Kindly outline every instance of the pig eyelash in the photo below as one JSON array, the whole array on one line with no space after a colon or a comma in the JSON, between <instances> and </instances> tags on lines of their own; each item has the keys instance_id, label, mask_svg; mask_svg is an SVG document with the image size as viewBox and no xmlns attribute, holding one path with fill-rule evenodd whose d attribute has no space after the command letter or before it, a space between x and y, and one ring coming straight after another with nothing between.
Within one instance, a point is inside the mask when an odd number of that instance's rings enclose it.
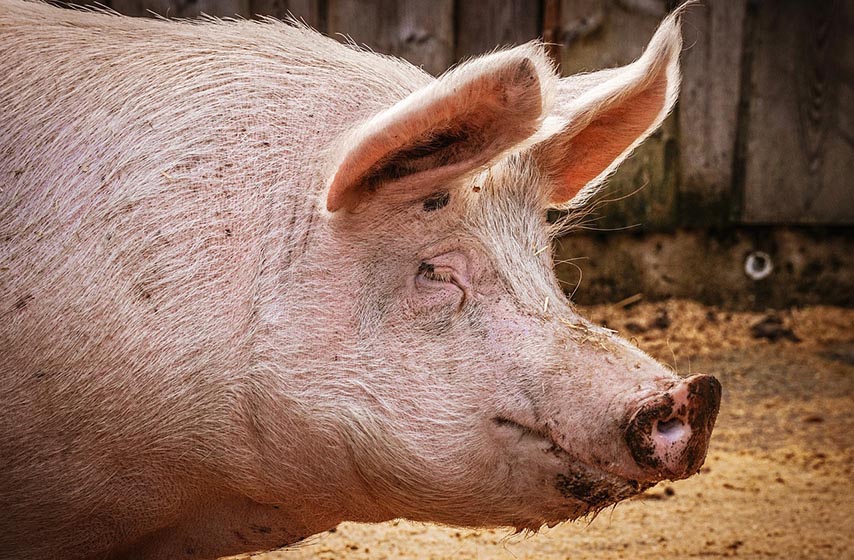
<instances>
[{"instance_id":1,"label":"pig eyelash","mask_svg":"<svg viewBox=\"0 0 854 560\"><path fill-rule=\"evenodd\" d=\"M462 292L462 296L456 309L461 312L464 307L467 299L467 290L454 275L452 269L443 269L437 270L433 264L422 261L419 266L418 273L420 277L429 282L439 282L453 285Z\"/></svg>"},{"instance_id":2,"label":"pig eyelash","mask_svg":"<svg viewBox=\"0 0 854 560\"><path fill-rule=\"evenodd\" d=\"M437 271L433 265L429 263L423 262L419 265L418 273L428 280L443 282L453 282L453 274L448 270L441 270Z\"/></svg>"}]
</instances>

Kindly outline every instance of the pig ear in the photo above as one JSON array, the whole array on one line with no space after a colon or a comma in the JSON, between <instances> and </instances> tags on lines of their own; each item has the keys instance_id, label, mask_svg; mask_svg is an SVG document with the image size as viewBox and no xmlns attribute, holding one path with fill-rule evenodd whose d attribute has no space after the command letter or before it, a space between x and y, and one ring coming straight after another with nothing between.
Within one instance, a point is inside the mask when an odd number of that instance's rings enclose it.
<instances>
[{"instance_id":1,"label":"pig ear","mask_svg":"<svg viewBox=\"0 0 854 560\"><path fill-rule=\"evenodd\" d=\"M378 191L412 195L462 176L484 166L533 134L538 129L543 117L546 94L553 87L554 73L540 47L531 44L492 54L465 63L370 119L342 141L343 150L337 156L327 196L327 209L332 212L342 209L353 209L359 202Z\"/></svg>"},{"instance_id":2,"label":"pig ear","mask_svg":"<svg viewBox=\"0 0 854 560\"><path fill-rule=\"evenodd\" d=\"M561 79L558 84L555 111L566 123L559 132L536 145L533 150L534 158L552 188L549 198L550 205L556 207L570 207L583 204L638 144L657 128L672 108L677 98L679 82L679 68L678 59L682 44L678 18L680 13L673 13L661 24L642 56L636 62L624 67Z\"/></svg>"}]
</instances>

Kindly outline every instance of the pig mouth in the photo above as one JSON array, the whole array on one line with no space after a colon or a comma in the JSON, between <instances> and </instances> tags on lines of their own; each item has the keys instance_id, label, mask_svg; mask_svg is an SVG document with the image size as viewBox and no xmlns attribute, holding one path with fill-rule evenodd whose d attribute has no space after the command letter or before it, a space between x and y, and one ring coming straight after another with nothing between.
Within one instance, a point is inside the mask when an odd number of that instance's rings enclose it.
<instances>
[{"instance_id":1,"label":"pig mouth","mask_svg":"<svg viewBox=\"0 0 854 560\"><path fill-rule=\"evenodd\" d=\"M565 466L555 476L553 482L555 488L562 498L572 500L581 506L570 515L573 519L597 513L606 507L636 495L655 485L655 483L634 480L581 460L562 447L547 430L533 428L505 417L493 417L493 422L500 427L517 431L521 436L541 441L544 447L544 452L557 458Z\"/></svg>"}]
</instances>

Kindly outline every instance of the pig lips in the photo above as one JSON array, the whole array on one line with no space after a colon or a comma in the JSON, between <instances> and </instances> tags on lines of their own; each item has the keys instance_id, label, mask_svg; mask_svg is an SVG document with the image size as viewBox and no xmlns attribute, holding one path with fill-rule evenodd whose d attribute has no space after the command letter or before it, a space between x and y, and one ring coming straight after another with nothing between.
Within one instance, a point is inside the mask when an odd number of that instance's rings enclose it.
<instances>
[{"instance_id":1,"label":"pig lips","mask_svg":"<svg viewBox=\"0 0 854 560\"><path fill-rule=\"evenodd\" d=\"M558 460L561 465L553 480L554 487L562 498L572 500L574 507L570 510L563 511L555 522L560 522L585 516L642 492L655 484L650 482L641 482L621 476L581 461L565 450L547 431L535 429L504 417L497 417L492 420L496 425L514 430L529 438L541 441L545 446L544 451ZM533 527L523 527L528 530Z\"/></svg>"},{"instance_id":2,"label":"pig lips","mask_svg":"<svg viewBox=\"0 0 854 560\"><path fill-rule=\"evenodd\" d=\"M562 498L570 501L572 509L561 513L566 518L575 518L597 512L605 507L637 494L664 479L681 479L696 473L703 462L720 403L721 387L716 379L707 375L697 375L684 379L676 380L633 405L621 429L625 444L626 462L623 469L606 468L598 461L594 464L580 460L558 443L560 439L546 429L537 429L504 417L493 418L494 424L520 433L531 441L537 441L546 446L544 450L556 458L560 465L553 479L554 487Z\"/></svg>"},{"instance_id":3,"label":"pig lips","mask_svg":"<svg viewBox=\"0 0 854 560\"><path fill-rule=\"evenodd\" d=\"M642 492L654 484L647 482L643 483L633 480L621 478L601 470L593 468L583 463L574 461L570 470L565 473L561 473L556 476L556 487L563 497L576 500L584 504L585 509L575 517L581 517L590 513L594 513L604 508Z\"/></svg>"}]
</instances>

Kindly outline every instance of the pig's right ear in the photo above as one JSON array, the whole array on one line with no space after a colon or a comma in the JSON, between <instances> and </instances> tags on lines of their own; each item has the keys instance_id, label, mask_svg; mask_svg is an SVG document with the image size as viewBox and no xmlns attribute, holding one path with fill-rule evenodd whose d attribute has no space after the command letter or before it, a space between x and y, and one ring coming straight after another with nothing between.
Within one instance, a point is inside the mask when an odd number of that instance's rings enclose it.
<instances>
[{"instance_id":1,"label":"pig's right ear","mask_svg":"<svg viewBox=\"0 0 854 560\"><path fill-rule=\"evenodd\" d=\"M340 143L345 148L337 154L327 196L327 208L331 213L341 209L352 210L363 200L377 192L392 192L405 196L413 196L483 167L536 132L540 126L545 110L544 104L553 85L554 73L540 47L531 44L485 56L465 63L370 119Z\"/></svg>"},{"instance_id":2,"label":"pig's right ear","mask_svg":"<svg viewBox=\"0 0 854 560\"><path fill-rule=\"evenodd\" d=\"M551 189L549 195L551 207L572 208L585 203L624 159L659 126L676 102L679 86L679 56L682 44L679 19L685 9L684 5L663 21L640 58L627 66L561 79L557 86L557 102L555 110L566 123L562 130L534 147L532 153Z\"/></svg>"}]
</instances>

